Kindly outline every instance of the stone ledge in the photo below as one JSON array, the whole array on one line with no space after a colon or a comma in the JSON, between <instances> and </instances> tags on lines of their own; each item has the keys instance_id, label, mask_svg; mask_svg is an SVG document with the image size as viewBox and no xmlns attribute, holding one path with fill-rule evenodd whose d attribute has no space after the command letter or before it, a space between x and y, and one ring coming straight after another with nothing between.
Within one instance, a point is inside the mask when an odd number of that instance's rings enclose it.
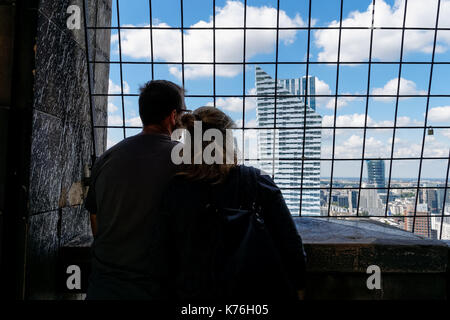
<instances>
[{"instance_id":1,"label":"stone ledge","mask_svg":"<svg viewBox=\"0 0 450 320\"><path fill-rule=\"evenodd\" d=\"M333 218L315 218L299 217L294 219L297 229L302 237L308 258L307 269L312 272L366 272L367 267L371 265L378 265L383 272L402 273L446 273L448 265L448 254L449 248L445 242L426 238L365 218L358 218L358 220L340 220Z\"/></svg>"},{"instance_id":2,"label":"stone ledge","mask_svg":"<svg viewBox=\"0 0 450 320\"><path fill-rule=\"evenodd\" d=\"M338 300L349 299L353 300L406 299L445 299L448 295L449 280L448 275L448 244L443 241L432 240L367 219L354 221L319 218L310 218L302 217L293 219L302 237L307 255L307 276L306 291L308 300L321 300L325 299ZM90 246L92 242L92 237L84 236L67 243L62 249L65 261L61 261L62 266L74 263L89 265ZM369 290L366 285L366 281L369 276L366 272L368 265L378 265L381 270L381 280L382 288L378 290ZM82 290L75 293L85 292Z\"/></svg>"}]
</instances>

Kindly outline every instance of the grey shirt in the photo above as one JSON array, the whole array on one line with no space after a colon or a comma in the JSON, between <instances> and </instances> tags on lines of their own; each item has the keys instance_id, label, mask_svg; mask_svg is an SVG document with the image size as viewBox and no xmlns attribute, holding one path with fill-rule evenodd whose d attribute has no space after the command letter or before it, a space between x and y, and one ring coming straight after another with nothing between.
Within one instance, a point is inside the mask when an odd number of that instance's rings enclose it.
<instances>
[{"instance_id":1,"label":"grey shirt","mask_svg":"<svg viewBox=\"0 0 450 320\"><path fill-rule=\"evenodd\" d=\"M158 277L160 270L156 270L152 262L160 254L154 233L159 231L152 218L159 204L162 193L175 172L176 167L171 160L171 151L176 142L171 140L168 135L158 134L138 134L122 141L107 151L97 159L93 168L91 186L85 204L86 209L92 214L96 214L98 230L92 247L93 263L95 270L125 279L148 278Z\"/></svg>"}]
</instances>

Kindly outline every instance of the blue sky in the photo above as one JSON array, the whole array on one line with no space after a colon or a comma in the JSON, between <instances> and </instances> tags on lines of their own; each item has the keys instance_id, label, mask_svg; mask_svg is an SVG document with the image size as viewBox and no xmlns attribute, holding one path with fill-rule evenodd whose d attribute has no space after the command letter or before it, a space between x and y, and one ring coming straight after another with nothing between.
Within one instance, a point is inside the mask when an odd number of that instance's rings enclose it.
<instances>
[{"instance_id":1,"label":"blue sky","mask_svg":"<svg viewBox=\"0 0 450 320\"><path fill-rule=\"evenodd\" d=\"M353 61L369 61L370 30L342 30L338 94L367 94L368 78L368 65L344 64ZM188 64L191 62L212 62L212 30L187 30L184 34L185 62L185 86L188 95L213 95L212 66ZM369 94L396 94L398 80L401 34L401 30L375 30L373 36L372 61L395 62L391 64L372 64ZM336 86L338 30L310 30L310 61L331 62L327 64L310 64L309 75L316 76L316 94L335 94ZM371 97L368 101L368 127L366 134L366 157L390 157L393 129L375 129L380 126L393 126L396 99ZM247 30L246 62L275 62L276 34L275 30ZM403 61L431 62L434 30L405 30ZM280 62L307 61L307 30L280 30L278 58ZM181 62L181 30L155 30L153 34L154 60L160 62ZM150 61L150 30L122 30L122 61ZM216 62L243 62L243 30L216 30ZM430 64L403 64L400 84L400 94L413 95L426 95L428 91ZM216 65L216 95L243 95L244 67L237 65ZM337 103L337 126L363 126L367 98L339 97ZM427 100L426 96L399 99L397 126L423 126ZM336 129L335 158L361 158L363 129ZM406 27L435 27L437 1L409 0ZM417 157L421 154L423 129L397 129L393 157ZM184 27L212 26L212 1L183 0ZM339 26L340 0L312 0L311 22L314 27ZM181 27L180 0L152 1L153 25L161 27ZM308 1L280 0L280 26L303 27L308 26ZM149 26L148 0L121 1L119 8L121 26ZM254 1L247 1L247 26L276 26L276 1ZM375 26L399 27L403 23L404 1L377 0L375 10ZM371 20L370 0L344 0L342 26L370 26ZM216 1L216 26L231 27L243 27L243 3L238 1ZM122 64L124 93L137 94L139 86L151 79L151 64ZM425 136L424 157L448 157L450 142L450 128L434 129L434 136ZM450 97L430 97L427 126L450 126ZM435 64L430 94L449 94L450 65ZM216 100L217 106L232 116L237 123L242 125L242 98L223 97ZM450 62L450 30L438 30L435 62ZM166 79L182 84L181 67L177 65L154 64L155 79ZM418 161L396 160L393 164L392 177L418 177ZM336 103L333 98L317 98L317 111L323 118L323 126L332 126ZM445 178L447 160L428 160L423 162L422 177ZM124 97L126 125L140 125L136 97ZM109 125L122 125L122 103L120 97L109 97ZM278 69L278 78L297 78L306 74L306 66L302 64L280 65ZM335 176L359 177L360 161L348 162L344 165L335 164ZM120 64L111 64L109 93L120 93ZM256 126L255 100L246 97L245 126ZM332 142L332 129L322 131L322 158L331 158ZM255 94L254 65L245 67L245 94ZM446 18L450 13L450 0L441 1L439 28L449 28L450 22ZM212 98L188 97L186 101L190 110L213 102ZM111 61L119 61L117 29L111 32ZM108 129L108 146L123 139L123 129ZM262 69L275 78L275 64L263 64ZM329 176L329 161L322 161L322 177ZM113 0L112 27L117 26L117 9ZM140 129L127 129L127 136L137 134ZM255 132L246 131L247 139L253 139Z\"/></svg>"}]
</instances>

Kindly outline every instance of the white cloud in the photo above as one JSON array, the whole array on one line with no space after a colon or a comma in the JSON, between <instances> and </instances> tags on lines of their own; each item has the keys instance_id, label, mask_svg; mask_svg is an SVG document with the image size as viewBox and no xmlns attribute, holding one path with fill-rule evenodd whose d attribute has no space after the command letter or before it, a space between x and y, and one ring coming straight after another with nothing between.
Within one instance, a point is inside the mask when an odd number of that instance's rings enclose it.
<instances>
[{"instance_id":1,"label":"white cloud","mask_svg":"<svg viewBox=\"0 0 450 320\"><path fill-rule=\"evenodd\" d=\"M365 157L369 157L373 158L380 157L390 157L392 142L392 136L386 137L387 132L381 131L371 132L371 136L366 136L365 145ZM338 158L360 158L362 154L362 148L363 138L362 134L352 134L347 137L343 136L336 140L335 149L335 156ZM394 157L409 158L413 158L420 157L422 146L421 141L418 141L396 137L394 147ZM426 136L426 141L424 149L424 157L448 157L449 143L433 136ZM332 143L330 141L326 143L322 143L321 152L323 157L331 157L332 149ZM450 136L450 132L442 134Z\"/></svg>"},{"instance_id":2,"label":"white cloud","mask_svg":"<svg viewBox=\"0 0 450 320\"><path fill-rule=\"evenodd\" d=\"M341 115L337 117L336 123L336 127L363 127L365 123L365 114L354 113L354 114ZM397 119L397 126L423 126L423 122L411 118L407 116L399 116ZM390 120L374 121L368 114L367 119L367 126L372 127L394 127L394 122ZM325 127L333 127L334 123L334 115L323 115L322 126ZM329 132L331 130L323 130L326 135L333 134ZM341 133L341 131L337 131L337 135Z\"/></svg>"},{"instance_id":3,"label":"white cloud","mask_svg":"<svg viewBox=\"0 0 450 320\"><path fill-rule=\"evenodd\" d=\"M450 129L444 129L440 130L441 135L442 135L450 139Z\"/></svg>"},{"instance_id":4,"label":"white cloud","mask_svg":"<svg viewBox=\"0 0 450 320\"><path fill-rule=\"evenodd\" d=\"M359 30L355 29L343 29L341 33L340 61L361 61L368 60L370 40L370 29ZM399 59L401 36L401 31L385 30L374 30L372 53L372 59L386 60ZM437 1L408 0L406 26L413 27L434 27L436 19ZM404 0L397 0L392 7L383 0L377 0L375 8L374 26L401 27L403 22L404 8ZM321 50L318 55L318 61L337 61L339 30L319 30L314 33L314 43ZM413 52L430 53L432 49L434 30L408 30L405 36L404 47L404 53ZM353 11L341 22L344 27L370 27L372 19L372 4L370 4L365 11ZM440 26L450 25L449 20L444 18L450 16L450 1L442 0L440 11ZM442 35L436 47L437 53L446 51L450 42L450 35ZM339 21L334 20L327 26L334 27L339 27Z\"/></svg>"},{"instance_id":5,"label":"white cloud","mask_svg":"<svg viewBox=\"0 0 450 320\"><path fill-rule=\"evenodd\" d=\"M238 97L229 97L225 98L216 98L216 106L226 112L238 112L242 113L243 107L243 99ZM246 97L245 102L245 110L248 111L253 110L257 107L256 98L252 97ZM247 95L256 95L256 87L248 90ZM215 104L211 101L206 104L208 106L212 106Z\"/></svg>"},{"instance_id":6,"label":"white cloud","mask_svg":"<svg viewBox=\"0 0 450 320\"><path fill-rule=\"evenodd\" d=\"M256 119L252 119L247 121L246 122L245 127L248 128L258 127L258 124ZM242 127L242 119L239 119L234 121L238 129ZM247 135L251 136L257 132L254 130L248 130L250 131L246 131L246 137Z\"/></svg>"},{"instance_id":7,"label":"white cloud","mask_svg":"<svg viewBox=\"0 0 450 320\"><path fill-rule=\"evenodd\" d=\"M126 120L126 124L129 126L133 126L142 127L142 122L139 116L131 118L130 118Z\"/></svg>"},{"instance_id":8,"label":"white cloud","mask_svg":"<svg viewBox=\"0 0 450 320\"><path fill-rule=\"evenodd\" d=\"M118 140L107 138L107 147L105 148L109 149L110 148L119 142Z\"/></svg>"},{"instance_id":9,"label":"white cloud","mask_svg":"<svg viewBox=\"0 0 450 320\"><path fill-rule=\"evenodd\" d=\"M343 127L360 127L364 126L365 120L365 114L360 114L354 113L356 114L338 116L336 120L336 126ZM322 122L322 126L327 127L333 127L334 125L334 116L332 115L324 115L323 118ZM368 124L373 122L372 121L368 115Z\"/></svg>"},{"instance_id":10,"label":"white cloud","mask_svg":"<svg viewBox=\"0 0 450 320\"><path fill-rule=\"evenodd\" d=\"M114 113L118 110L118 107L111 102L108 102L108 112L109 114Z\"/></svg>"},{"instance_id":11,"label":"white cloud","mask_svg":"<svg viewBox=\"0 0 450 320\"><path fill-rule=\"evenodd\" d=\"M336 144L335 149L335 156L339 158L361 158L362 154L363 137L360 135L353 134L345 140L340 144ZM366 137L365 144L365 157L386 157L390 156L388 145L382 140L378 139L374 137Z\"/></svg>"},{"instance_id":12,"label":"white cloud","mask_svg":"<svg viewBox=\"0 0 450 320\"><path fill-rule=\"evenodd\" d=\"M316 77L316 95L331 95L332 93L328 84L324 81ZM334 109L336 104L334 97L316 97L316 102L319 107L324 107L328 109ZM339 109L343 107L348 105L351 101L360 101L363 99L360 97L339 97L338 99L337 108ZM343 93L346 94L351 94L349 93Z\"/></svg>"},{"instance_id":13,"label":"white cloud","mask_svg":"<svg viewBox=\"0 0 450 320\"><path fill-rule=\"evenodd\" d=\"M195 30L189 29L184 32L184 62L213 62L213 35L212 30ZM154 59L170 62L181 62L181 36L179 30L153 29L153 53ZM216 30L216 62L242 62L243 48L243 30ZM150 35L149 30L141 29L132 30L124 29L121 34L121 44L122 54L136 59L150 57ZM276 32L272 30L247 30L246 39L246 51L247 59L261 53L269 53L274 51L276 40ZM236 1L227 1L224 7L216 7L215 27L243 27L244 15L244 6L242 2ZM247 5L247 15L246 20L247 26L261 27L276 26L277 14L277 9L265 6L257 7ZM212 66L192 65L184 65L185 78L195 78L212 76ZM298 14L292 18L287 15L285 11L279 10L279 21L280 27L296 27L305 26L304 22ZM236 65L217 65L216 70L216 76L232 77L242 72L242 66ZM279 35L279 40L286 44L294 43L296 35L296 30L283 30ZM213 27L212 16L208 22L201 20L191 26L192 28L199 27ZM171 74L181 78L181 67L173 66L169 68ZM165 23L156 23L155 27L170 27ZM113 35L110 40L117 45L118 37Z\"/></svg>"},{"instance_id":14,"label":"white cloud","mask_svg":"<svg viewBox=\"0 0 450 320\"><path fill-rule=\"evenodd\" d=\"M122 126L123 124L123 119L121 115L111 114L109 114L108 117L108 126ZM125 120L125 125L128 126L133 126L142 127L142 123L140 117L132 117L134 118L129 118Z\"/></svg>"},{"instance_id":15,"label":"white cloud","mask_svg":"<svg viewBox=\"0 0 450 320\"><path fill-rule=\"evenodd\" d=\"M443 122L450 123L450 106L439 106L441 107L437 107L431 108L428 112L428 119L429 121L438 122Z\"/></svg>"},{"instance_id":16,"label":"white cloud","mask_svg":"<svg viewBox=\"0 0 450 320\"><path fill-rule=\"evenodd\" d=\"M216 106L221 109L227 112L238 112L242 113L243 109L243 99L238 97L229 97L225 98L216 98ZM256 98L250 97L245 99L245 110L248 111L252 110L256 108ZM252 89L247 93L250 95L256 94L256 89ZM214 106L212 101L205 104L209 106Z\"/></svg>"},{"instance_id":17,"label":"white cloud","mask_svg":"<svg viewBox=\"0 0 450 320\"><path fill-rule=\"evenodd\" d=\"M422 95L426 94L426 91L417 89L417 87L414 81L408 80L400 77L400 86L399 95ZM381 88L375 88L371 91L373 95L396 95L397 93L398 77L390 80ZM395 100L395 98L389 97L374 97L374 100L387 102ZM401 99L406 99L405 97Z\"/></svg>"},{"instance_id":18,"label":"white cloud","mask_svg":"<svg viewBox=\"0 0 450 320\"><path fill-rule=\"evenodd\" d=\"M121 115L110 115L112 114L108 115L108 126L122 126L123 124L123 119Z\"/></svg>"},{"instance_id":19,"label":"white cloud","mask_svg":"<svg viewBox=\"0 0 450 320\"><path fill-rule=\"evenodd\" d=\"M121 92L121 88L120 84L115 84L110 78L109 80L109 88L108 93L111 94L120 94ZM129 94L130 92L130 88L127 82L125 81L123 81L123 93L125 94Z\"/></svg>"}]
</instances>

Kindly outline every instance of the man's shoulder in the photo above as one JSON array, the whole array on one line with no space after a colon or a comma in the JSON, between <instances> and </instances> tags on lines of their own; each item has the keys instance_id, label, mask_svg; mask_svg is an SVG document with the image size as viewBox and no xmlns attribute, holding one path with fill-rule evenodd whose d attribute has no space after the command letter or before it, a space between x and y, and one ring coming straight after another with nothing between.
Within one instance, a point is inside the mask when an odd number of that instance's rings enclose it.
<instances>
[{"instance_id":1,"label":"man's shoulder","mask_svg":"<svg viewBox=\"0 0 450 320\"><path fill-rule=\"evenodd\" d=\"M180 142L171 140L170 137L153 137L141 135L136 135L124 139L111 147L104 152L96 159L94 167L98 171L104 164L112 159L116 159L114 161L126 162L135 157L140 157L144 154L149 153L158 153L167 151L168 155L175 145Z\"/></svg>"}]
</instances>

